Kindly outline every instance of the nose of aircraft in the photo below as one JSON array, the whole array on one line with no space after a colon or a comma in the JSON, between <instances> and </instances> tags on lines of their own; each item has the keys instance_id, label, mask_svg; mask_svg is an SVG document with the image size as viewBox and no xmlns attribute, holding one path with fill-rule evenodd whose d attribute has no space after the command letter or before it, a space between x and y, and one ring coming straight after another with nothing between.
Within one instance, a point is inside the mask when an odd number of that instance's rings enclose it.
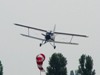
<instances>
[{"instance_id":1,"label":"nose of aircraft","mask_svg":"<svg viewBox=\"0 0 100 75\"><path fill-rule=\"evenodd\" d=\"M47 40L49 40L51 38L50 35L46 35L45 38Z\"/></svg>"}]
</instances>

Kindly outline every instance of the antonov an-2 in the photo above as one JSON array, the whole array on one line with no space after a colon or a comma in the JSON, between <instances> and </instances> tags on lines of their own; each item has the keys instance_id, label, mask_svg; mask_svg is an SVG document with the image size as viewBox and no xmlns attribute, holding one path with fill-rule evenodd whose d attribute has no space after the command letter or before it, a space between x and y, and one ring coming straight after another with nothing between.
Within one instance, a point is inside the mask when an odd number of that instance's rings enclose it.
<instances>
[{"instance_id":1,"label":"antonov an-2","mask_svg":"<svg viewBox=\"0 0 100 75\"><path fill-rule=\"evenodd\" d=\"M77 36L77 37L89 37L85 35L79 35L79 34L71 34L71 33L55 32L56 25L54 27L53 31L48 31L43 29L40 29L40 28L30 27L30 26L22 25L22 24L17 24L16 22L15 25L20 26L28 29L28 34L21 34L22 36L29 37L29 38L34 38L34 39L41 40L42 41L42 43L40 43L40 48L43 44L46 44L48 41L54 47L54 50L56 48L55 43L61 43L61 44L72 44L72 45L78 45L78 43L74 43L72 41L73 36ZM69 36L72 36L70 40L70 42L61 42L61 41L57 41L55 40L55 34L59 34L59 35L69 35ZM44 39L32 36L29 34L29 29L39 30L38 31L45 32L45 34L42 34L44 36ZM51 43L51 42L53 42ZM54 43L52 44L52 43Z\"/></svg>"}]
</instances>

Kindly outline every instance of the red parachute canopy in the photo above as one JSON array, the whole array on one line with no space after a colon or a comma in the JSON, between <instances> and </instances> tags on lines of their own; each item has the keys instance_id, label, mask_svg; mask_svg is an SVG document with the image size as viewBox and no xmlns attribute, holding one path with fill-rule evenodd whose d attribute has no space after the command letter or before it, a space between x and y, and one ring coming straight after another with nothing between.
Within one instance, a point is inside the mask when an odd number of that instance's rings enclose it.
<instances>
[{"instance_id":1,"label":"red parachute canopy","mask_svg":"<svg viewBox=\"0 0 100 75\"><path fill-rule=\"evenodd\" d=\"M37 65L40 71L44 71L43 66L42 68L43 62L45 59L45 55L41 53L42 54L37 55L36 58Z\"/></svg>"}]
</instances>

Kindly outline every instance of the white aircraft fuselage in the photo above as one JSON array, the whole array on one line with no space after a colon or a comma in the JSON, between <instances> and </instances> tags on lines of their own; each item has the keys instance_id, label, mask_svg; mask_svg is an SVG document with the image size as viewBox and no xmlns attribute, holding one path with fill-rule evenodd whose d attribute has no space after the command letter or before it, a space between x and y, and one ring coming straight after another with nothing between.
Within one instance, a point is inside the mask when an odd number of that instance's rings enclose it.
<instances>
[{"instance_id":1,"label":"white aircraft fuselage","mask_svg":"<svg viewBox=\"0 0 100 75\"><path fill-rule=\"evenodd\" d=\"M49 42L47 41L51 42L49 41L54 41L55 39L54 33L51 31L50 32L46 32L45 39L45 41Z\"/></svg>"}]
</instances>

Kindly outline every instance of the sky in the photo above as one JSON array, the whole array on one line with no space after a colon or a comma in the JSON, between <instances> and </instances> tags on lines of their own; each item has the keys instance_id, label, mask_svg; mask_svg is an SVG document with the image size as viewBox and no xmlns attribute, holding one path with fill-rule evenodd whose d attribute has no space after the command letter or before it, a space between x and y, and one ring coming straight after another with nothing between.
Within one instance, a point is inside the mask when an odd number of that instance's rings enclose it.
<instances>
[{"instance_id":1,"label":"sky","mask_svg":"<svg viewBox=\"0 0 100 75\"><path fill-rule=\"evenodd\" d=\"M100 41L100 36L99 32L100 24L100 1L98 0L0 0L0 59L3 65L4 70L3 68L4 75L35 75L35 74L39 75L40 73L37 67L36 60L36 55L40 54L41 53L45 54L46 58L43 65L45 71L48 64L49 59L53 53L62 53L66 58L68 63L66 66L68 70L68 75L71 69L72 70L76 70L78 69L79 61L78 61L81 55L83 54L90 55L93 59L94 67L93 67L96 71L96 75L99 75L100 73L99 69L100 59L99 60L100 54ZM70 45L56 44L57 49L53 49L53 47L48 43L44 45L41 47L39 47L40 41L33 39L21 36L20 33L26 33L27 35L27 29L15 26L14 23L24 24L25 25L30 26L47 30L52 30L54 26L55 23L56 25L56 31L64 32L69 33L79 34L83 34L89 36L89 38L75 37L74 37L72 41L74 42L78 42L80 44L76 46L74 45ZM56 39L58 40L69 41L70 36L66 36L56 35ZM40 34L43 32L37 32L33 30L32 29L30 33L34 36L43 38L44 37ZM41 75L45 75L44 71Z\"/></svg>"}]
</instances>

